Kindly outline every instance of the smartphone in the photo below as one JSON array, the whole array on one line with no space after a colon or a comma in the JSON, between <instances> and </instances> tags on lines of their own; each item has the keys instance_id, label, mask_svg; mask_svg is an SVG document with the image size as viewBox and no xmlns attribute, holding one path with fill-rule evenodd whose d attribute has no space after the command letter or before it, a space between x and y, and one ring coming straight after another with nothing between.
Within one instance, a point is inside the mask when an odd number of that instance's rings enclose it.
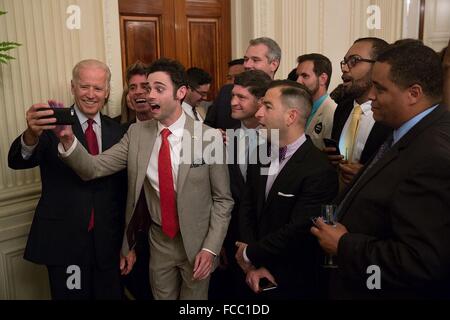
<instances>
[{"instance_id":1,"label":"smartphone","mask_svg":"<svg viewBox=\"0 0 450 320\"><path fill-rule=\"evenodd\" d=\"M274 289L278 288L277 287L274 283L270 282L267 278L261 278L259 282L259 287L261 291L266 291Z\"/></svg>"},{"instance_id":2,"label":"smartphone","mask_svg":"<svg viewBox=\"0 0 450 320\"><path fill-rule=\"evenodd\" d=\"M48 109L52 109L55 113L53 115L47 116L42 117L42 119L52 118L56 118L56 123L53 124L58 125L72 125L74 124L76 119L75 110L72 108L42 108L37 111L43 111Z\"/></svg>"},{"instance_id":3,"label":"smartphone","mask_svg":"<svg viewBox=\"0 0 450 320\"><path fill-rule=\"evenodd\" d=\"M340 155L341 153L339 149L339 145L337 141L333 140L334 139L323 138L323 140L325 147L332 147L336 149L336 151L332 154L336 155Z\"/></svg>"}]
</instances>

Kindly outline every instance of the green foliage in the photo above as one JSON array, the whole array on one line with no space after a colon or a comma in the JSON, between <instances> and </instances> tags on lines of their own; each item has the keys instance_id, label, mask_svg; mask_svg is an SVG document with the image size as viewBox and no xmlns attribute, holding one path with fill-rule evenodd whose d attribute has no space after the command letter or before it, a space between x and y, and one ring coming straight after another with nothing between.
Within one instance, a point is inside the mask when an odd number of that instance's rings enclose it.
<instances>
[{"instance_id":1,"label":"green foliage","mask_svg":"<svg viewBox=\"0 0 450 320\"><path fill-rule=\"evenodd\" d=\"M9 60L16 59L6 53L11 50L20 46L21 46L21 44L16 42L12 42L6 41L8 42L0 42L0 63L6 64ZM0 11L0 15L3 15L7 13L8 12Z\"/></svg>"}]
</instances>

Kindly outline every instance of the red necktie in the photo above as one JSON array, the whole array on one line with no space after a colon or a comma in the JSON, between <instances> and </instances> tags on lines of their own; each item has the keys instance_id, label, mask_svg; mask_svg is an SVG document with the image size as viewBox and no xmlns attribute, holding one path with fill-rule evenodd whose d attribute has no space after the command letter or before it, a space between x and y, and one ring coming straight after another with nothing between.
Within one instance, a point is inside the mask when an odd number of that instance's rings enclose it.
<instances>
[{"instance_id":1,"label":"red necktie","mask_svg":"<svg viewBox=\"0 0 450 320\"><path fill-rule=\"evenodd\" d=\"M87 120L88 126L85 132L85 136L88 148L88 150L91 155L97 155L99 152L99 148L96 134L93 129L93 125L94 121L93 119L89 119ZM91 231L94 227L94 208L92 208L88 227L88 231Z\"/></svg>"},{"instance_id":2,"label":"red necktie","mask_svg":"<svg viewBox=\"0 0 450 320\"><path fill-rule=\"evenodd\" d=\"M170 146L167 138L171 133L169 129L166 128L161 131L161 145L158 158L158 176L159 180L160 202L162 225L162 231L172 239L178 234L179 226L176 209L176 199L173 185L173 181L170 152Z\"/></svg>"}]
</instances>

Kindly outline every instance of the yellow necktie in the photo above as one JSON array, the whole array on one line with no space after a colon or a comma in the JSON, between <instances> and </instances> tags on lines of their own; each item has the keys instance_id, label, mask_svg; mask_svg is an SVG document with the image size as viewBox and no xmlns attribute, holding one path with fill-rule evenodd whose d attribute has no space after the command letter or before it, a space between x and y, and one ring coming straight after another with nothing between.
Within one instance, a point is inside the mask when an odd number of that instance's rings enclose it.
<instances>
[{"instance_id":1,"label":"yellow necktie","mask_svg":"<svg viewBox=\"0 0 450 320\"><path fill-rule=\"evenodd\" d=\"M360 119L362 112L361 106L360 105L356 105L353 109L351 116L351 120L345 137L345 150L343 150L345 153L345 159L352 162L354 146L356 142L356 138L357 136Z\"/></svg>"}]
</instances>

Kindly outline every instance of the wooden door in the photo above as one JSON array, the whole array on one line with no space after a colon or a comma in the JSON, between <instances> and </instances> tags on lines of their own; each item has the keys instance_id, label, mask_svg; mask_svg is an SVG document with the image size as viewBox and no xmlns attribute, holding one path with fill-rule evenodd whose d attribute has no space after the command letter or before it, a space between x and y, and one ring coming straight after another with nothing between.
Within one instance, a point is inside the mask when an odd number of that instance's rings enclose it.
<instances>
[{"instance_id":1,"label":"wooden door","mask_svg":"<svg viewBox=\"0 0 450 320\"><path fill-rule=\"evenodd\" d=\"M188 68L193 66L202 68L211 74L213 78L211 98L215 96L221 83L225 81L227 70L227 63L230 59L231 53L230 0L119 0L119 7L121 31L122 63L124 73L127 66L139 59L145 63L150 63L157 58L164 57L177 59Z\"/></svg>"}]
</instances>

